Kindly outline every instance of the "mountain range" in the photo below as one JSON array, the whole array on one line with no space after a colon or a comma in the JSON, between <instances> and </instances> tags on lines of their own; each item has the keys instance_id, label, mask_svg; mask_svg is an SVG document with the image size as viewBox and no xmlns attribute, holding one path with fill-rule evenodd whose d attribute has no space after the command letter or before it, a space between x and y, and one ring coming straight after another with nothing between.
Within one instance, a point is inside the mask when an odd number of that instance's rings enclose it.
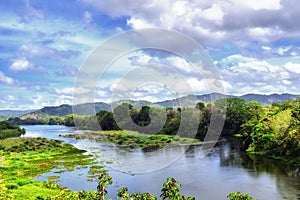
<instances>
[{"instance_id":1,"label":"mountain range","mask_svg":"<svg viewBox=\"0 0 300 200\"><path fill-rule=\"evenodd\" d=\"M0 110L0 116L13 117L19 116L34 112L35 111L37 110Z\"/></svg>"},{"instance_id":2,"label":"mountain range","mask_svg":"<svg viewBox=\"0 0 300 200\"><path fill-rule=\"evenodd\" d=\"M233 95L226 95L218 93L213 93L209 94L195 95L190 95L176 99L163 101L161 102L155 103L157 104L164 107L172 107L177 104L180 103L184 105L182 106L186 106L183 104L188 104L193 103L193 104L197 103L192 101L201 101L205 103L207 103L215 101L219 99L226 98L239 98L243 99L247 102L251 101L252 100L256 101L263 105L270 105L274 103L281 103L287 100L293 100L297 99L300 95L288 94L289 93L277 94L264 95L262 94L247 94L239 96Z\"/></svg>"},{"instance_id":3,"label":"mountain range","mask_svg":"<svg viewBox=\"0 0 300 200\"><path fill-rule=\"evenodd\" d=\"M172 107L194 105L200 101L207 103L223 98L241 98L248 102L249 101L254 100L264 105L270 105L273 103L281 103L287 100L293 100L297 99L300 95L295 95L286 93L280 94L272 94L268 95L256 94L248 94L239 96L231 95L227 95L216 93L212 93L210 94L194 95L190 95L183 97L175 99L169 100L153 103L146 101L132 101L134 100L125 101L131 104L135 107L140 107L144 105L152 104L164 107ZM111 111L113 105L102 102L98 102L96 103L86 103L73 106L65 104L58 106L53 106L45 107L41 109L37 110L23 110L25 111L17 110L0 110L0 116L7 116L11 117L22 116L29 114L44 114L52 116L64 116L72 113L81 114L79 115L94 114L102 110ZM114 102L116 105L121 103L119 102Z\"/></svg>"}]
</instances>

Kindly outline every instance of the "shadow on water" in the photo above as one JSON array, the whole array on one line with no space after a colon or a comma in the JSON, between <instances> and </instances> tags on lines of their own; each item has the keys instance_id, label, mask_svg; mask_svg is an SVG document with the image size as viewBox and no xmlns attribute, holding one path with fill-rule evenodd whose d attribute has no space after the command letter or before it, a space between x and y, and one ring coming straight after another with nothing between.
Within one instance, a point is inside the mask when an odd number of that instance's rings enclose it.
<instances>
[{"instance_id":1,"label":"shadow on water","mask_svg":"<svg viewBox=\"0 0 300 200\"><path fill-rule=\"evenodd\" d=\"M277 189L283 199L300 199L300 169L298 166L292 165L282 161L269 158L262 156L240 152L238 148L238 144L236 138L229 138L228 142L222 143L218 143L217 146L220 159L220 163L221 167L229 167L244 168L248 172L250 176L257 177L265 173L266 173L273 177L276 181Z\"/></svg>"}]
</instances>

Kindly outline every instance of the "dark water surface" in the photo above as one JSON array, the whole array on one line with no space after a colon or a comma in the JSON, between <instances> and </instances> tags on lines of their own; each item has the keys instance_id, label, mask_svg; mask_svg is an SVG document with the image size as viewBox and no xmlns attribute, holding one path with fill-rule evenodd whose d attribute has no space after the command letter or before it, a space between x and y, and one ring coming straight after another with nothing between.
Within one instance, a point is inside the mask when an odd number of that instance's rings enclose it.
<instances>
[{"instance_id":1,"label":"dark water surface","mask_svg":"<svg viewBox=\"0 0 300 200\"><path fill-rule=\"evenodd\" d=\"M234 140L230 139L222 140L216 146L207 156L203 157L207 152L201 149L201 145L192 146L188 147L184 146L171 146L158 150L125 150L113 145L103 144L90 140L86 140L82 141L71 138L63 138L58 135L74 133L81 133L73 128L62 126L52 126L38 125L36 126L23 126L26 130L25 137L45 137L51 139L60 139L72 144L78 148L87 150L89 153L93 153L98 158L99 164L104 165L113 179L115 185L108 187L109 196L113 198L119 188L125 186L129 188L129 192L149 192L159 196L162 185L168 177L173 177L182 184L181 193L187 196L194 196L198 199L207 200L220 200L225 199L228 193L234 191L238 191L249 194L259 200L275 200L286 199L295 200L300 199L300 168L282 162L258 156L249 155L237 151ZM59 182L62 186L74 190L96 190L97 182L88 181L88 168L57 174L54 170L35 179L42 181L47 180L47 176L56 175L60 175Z\"/></svg>"}]
</instances>

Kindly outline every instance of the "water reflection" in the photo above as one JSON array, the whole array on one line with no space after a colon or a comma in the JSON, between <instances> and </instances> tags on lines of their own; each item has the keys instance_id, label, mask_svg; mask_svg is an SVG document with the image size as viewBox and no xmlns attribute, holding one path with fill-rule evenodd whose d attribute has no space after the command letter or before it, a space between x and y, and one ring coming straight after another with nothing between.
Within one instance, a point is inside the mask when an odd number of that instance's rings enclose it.
<instances>
[{"instance_id":1,"label":"water reflection","mask_svg":"<svg viewBox=\"0 0 300 200\"><path fill-rule=\"evenodd\" d=\"M273 178L275 179L277 188L283 199L300 199L300 168L296 166L288 164L285 162L268 158L261 156L239 152L235 141L232 138L229 142L218 144L220 159L220 165L223 167L228 167L245 168L249 175L254 177L258 177L265 173L269 174Z\"/></svg>"}]
</instances>

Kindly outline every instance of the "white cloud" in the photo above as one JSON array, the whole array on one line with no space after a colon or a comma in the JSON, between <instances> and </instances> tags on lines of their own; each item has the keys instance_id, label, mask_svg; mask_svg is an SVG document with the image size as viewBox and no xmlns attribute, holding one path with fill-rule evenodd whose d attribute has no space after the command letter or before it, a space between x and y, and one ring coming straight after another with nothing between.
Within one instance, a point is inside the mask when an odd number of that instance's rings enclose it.
<instances>
[{"instance_id":1,"label":"white cloud","mask_svg":"<svg viewBox=\"0 0 300 200\"><path fill-rule=\"evenodd\" d=\"M8 99L7 97L8 101L14 101L15 99L15 97L11 95L8 95Z\"/></svg>"},{"instance_id":2,"label":"white cloud","mask_svg":"<svg viewBox=\"0 0 300 200\"><path fill-rule=\"evenodd\" d=\"M262 46L262 49L268 51L269 51L273 48L266 46Z\"/></svg>"},{"instance_id":3,"label":"white cloud","mask_svg":"<svg viewBox=\"0 0 300 200\"><path fill-rule=\"evenodd\" d=\"M46 73L46 70L42 67L37 67L35 66L25 58L21 58L14 60L10 66L9 65L9 70L14 71L12 72L16 72L31 71L41 73Z\"/></svg>"},{"instance_id":4,"label":"white cloud","mask_svg":"<svg viewBox=\"0 0 300 200\"><path fill-rule=\"evenodd\" d=\"M213 4L211 8L206 9L202 11L201 16L206 19L211 21L215 21L216 23L221 24L223 19L224 14L223 11L219 5L215 4Z\"/></svg>"},{"instance_id":5,"label":"white cloud","mask_svg":"<svg viewBox=\"0 0 300 200\"><path fill-rule=\"evenodd\" d=\"M53 104L54 105L58 106L64 104L72 105L73 99L72 97L65 95L59 95L55 100Z\"/></svg>"},{"instance_id":6,"label":"white cloud","mask_svg":"<svg viewBox=\"0 0 300 200\"><path fill-rule=\"evenodd\" d=\"M131 18L127 20L127 25L130 26L135 29L149 28L153 28L156 26L152 24L151 24L148 22L142 19L134 17L131 17Z\"/></svg>"},{"instance_id":7,"label":"white cloud","mask_svg":"<svg viewBox=\"0 0 300 200\"><path fill-rule=\"evenodd\" d=\"M136 66L147 66L147 65L151 66L155 65L155 64L164 66L169 68L175 72L179 73L183 75L189 74L191 75L195 74L195 70L193 66L185 59L181 57L168 54L167 56L163 56L159 54L159 50L158 49L157 54L152 55L148 55L146 51L146 53L140 52L139 55L135 56L129 57L130 62L131 60L131 65Z\"/></svg>"},{"instance_id":8,"label":"white cloud","mask_svg":"<svg viewBox=\"0 0 300 200\"><path fill-rule=\"evenodd\" d=\"M215 44L219 42L226 42L230 43L241 42L246 44L242 48L249 46L249 43L253 45L252 41L258 41L267 44L270 42L276 41L281 38L297 39L300 31L299 20L293 20L299 18L299 6L292 0L255 0L251 1L235 0L220 0L206 1L184 0L158 0L144 1L142 5L138 2L130 0L114 0L110 2L93 0L81 0L81 2L94 7L114 18L117 17L128 17L127 24L133 28L138 29L146 27L157 27L180 31L194 38L198 41L204 44ZM261 45L260 42L254 45Z\"/></svg>"},{"instance_id":9,"label":"white cloud","mask_svg":"<svg viewBox=\"0 0 300 200\"><path fill-rule=\"evenodd\" d=\"M284 31L283 31L277 27L278 28L274 27L253 27L248 29L249 34L252 38L256 38L260 40L261 41L266 42L271 41L269 40L275 37L279 37L277 36L284 34Z\"/></svg>"},{"instance_id":10,"label":"white cloud","mask_svg":"<svg viewBox=\"0 0 300 200\"><path fill-rule=\"evenodd\" d=\"M250 0L252 1L231 0L231 2L235 5L246 8L256 10L266 9L269 10L279 10L281 7L280 0Z\"/></svg>"},{"instance_id":11,"label":"white cloud","mask_svg":"<svg viewBox=\"0 0 300 200\"><path fill-rule=\"evenodd\" d=\"M29 61L24 58L23 59L19 59L14 61L10 66L9 68L11 71L18 72L32 70L34 68L33 64L29 62Z\"/></svg>"},{"instance_id":12,"label":"white cloud","mask_svg":"<svg viewBox=\"0 0 300 200\"><path fill-rule=\"evenodd\" d=\"M278 54L280 55L284 55L292 48L289 46L287 47L281 47L277 49Z\"/></svg>"},{"instance_id":13,"label":"white cloud","mask_svg":"<svg viewBox=\"0 0 300 200\"><path fill-rule=\"evenodd\" d=\"M180 70L180 71L184 71L186 73L194 73L192 66L184 59L180 57L176 56L177 57L173 56L172 57L168 57L167 56L166 61L170 63L170 65L176 69L176 68Z\"/></svg>"},{"instance_id":14,"label":"white cloud","mask_svg":"<svg viewBox=\"0 0 300 200\"><path fill-rule=\"evenodd\" d=\"M36 109L36 108L40 108L41 104L42 104L43 96L39 94L38 94L32 99L33 105L32 107Z\"/></svg>"},{"instance_id":15,"label":"white cloud","mask_svg":"<svg viewBox=\"0 0 300 200\"><path fill-rule=\"evenodd\" d=\"M298 89L290 86L293 85L299 85L300 81L298 77L300 72L300 64L289 62L285 64L281 65L274 65L264 60L260 60L256 58L246 57L239 55L232 55L216 63L220 70L220 73L223 78L223 84L227 91L232 94L259 93L263 94L264 93L270 94L271 93L284 93L288 92L293 93L299 93Z\"/></svg>"},{"instance_id":16,"label":"white cloud","mask_svg":"<svg viewBox=\"0 0 300 200\"><path fill-rule=\"evenodd\" d=\"M57 89L56 87L55 92L60 95L73 96L73 94L78 95L82 95L87 94L91 92L91 89L90 88L82 87L65 87L67 88Z\"/></svg>"},{"instance_id":17,"label":"white cloud","mask_svg":"<svg viewBox=\"0 0 300 200\"><path fill-rule=\"evenodd\" d=\"M298 74L300 73L300 64L289 62L285 64L284 67L290 71L294 72Z\"/></svg>"},{"instance_id":18,"label":"white cloud","mask_svg":"<svg viewBox=\"0 0 300 200\"><path fill-rule=\"evenodd\" d=\"M286 80L282 80L282 83L286 85L291 85L293 83L290 81Z\"/></svg>"},{"instance_id":19,"label":"white cloud","mask_svg":"<svg viewBox=\"0 0 300 200\"><path fill-rule=\"evenodd\" d=\"M7 76L1 71L0 72L0 83L3 83L7 85L15 85L17 82L13 79Z\"/></svg>"}]
</instances>

